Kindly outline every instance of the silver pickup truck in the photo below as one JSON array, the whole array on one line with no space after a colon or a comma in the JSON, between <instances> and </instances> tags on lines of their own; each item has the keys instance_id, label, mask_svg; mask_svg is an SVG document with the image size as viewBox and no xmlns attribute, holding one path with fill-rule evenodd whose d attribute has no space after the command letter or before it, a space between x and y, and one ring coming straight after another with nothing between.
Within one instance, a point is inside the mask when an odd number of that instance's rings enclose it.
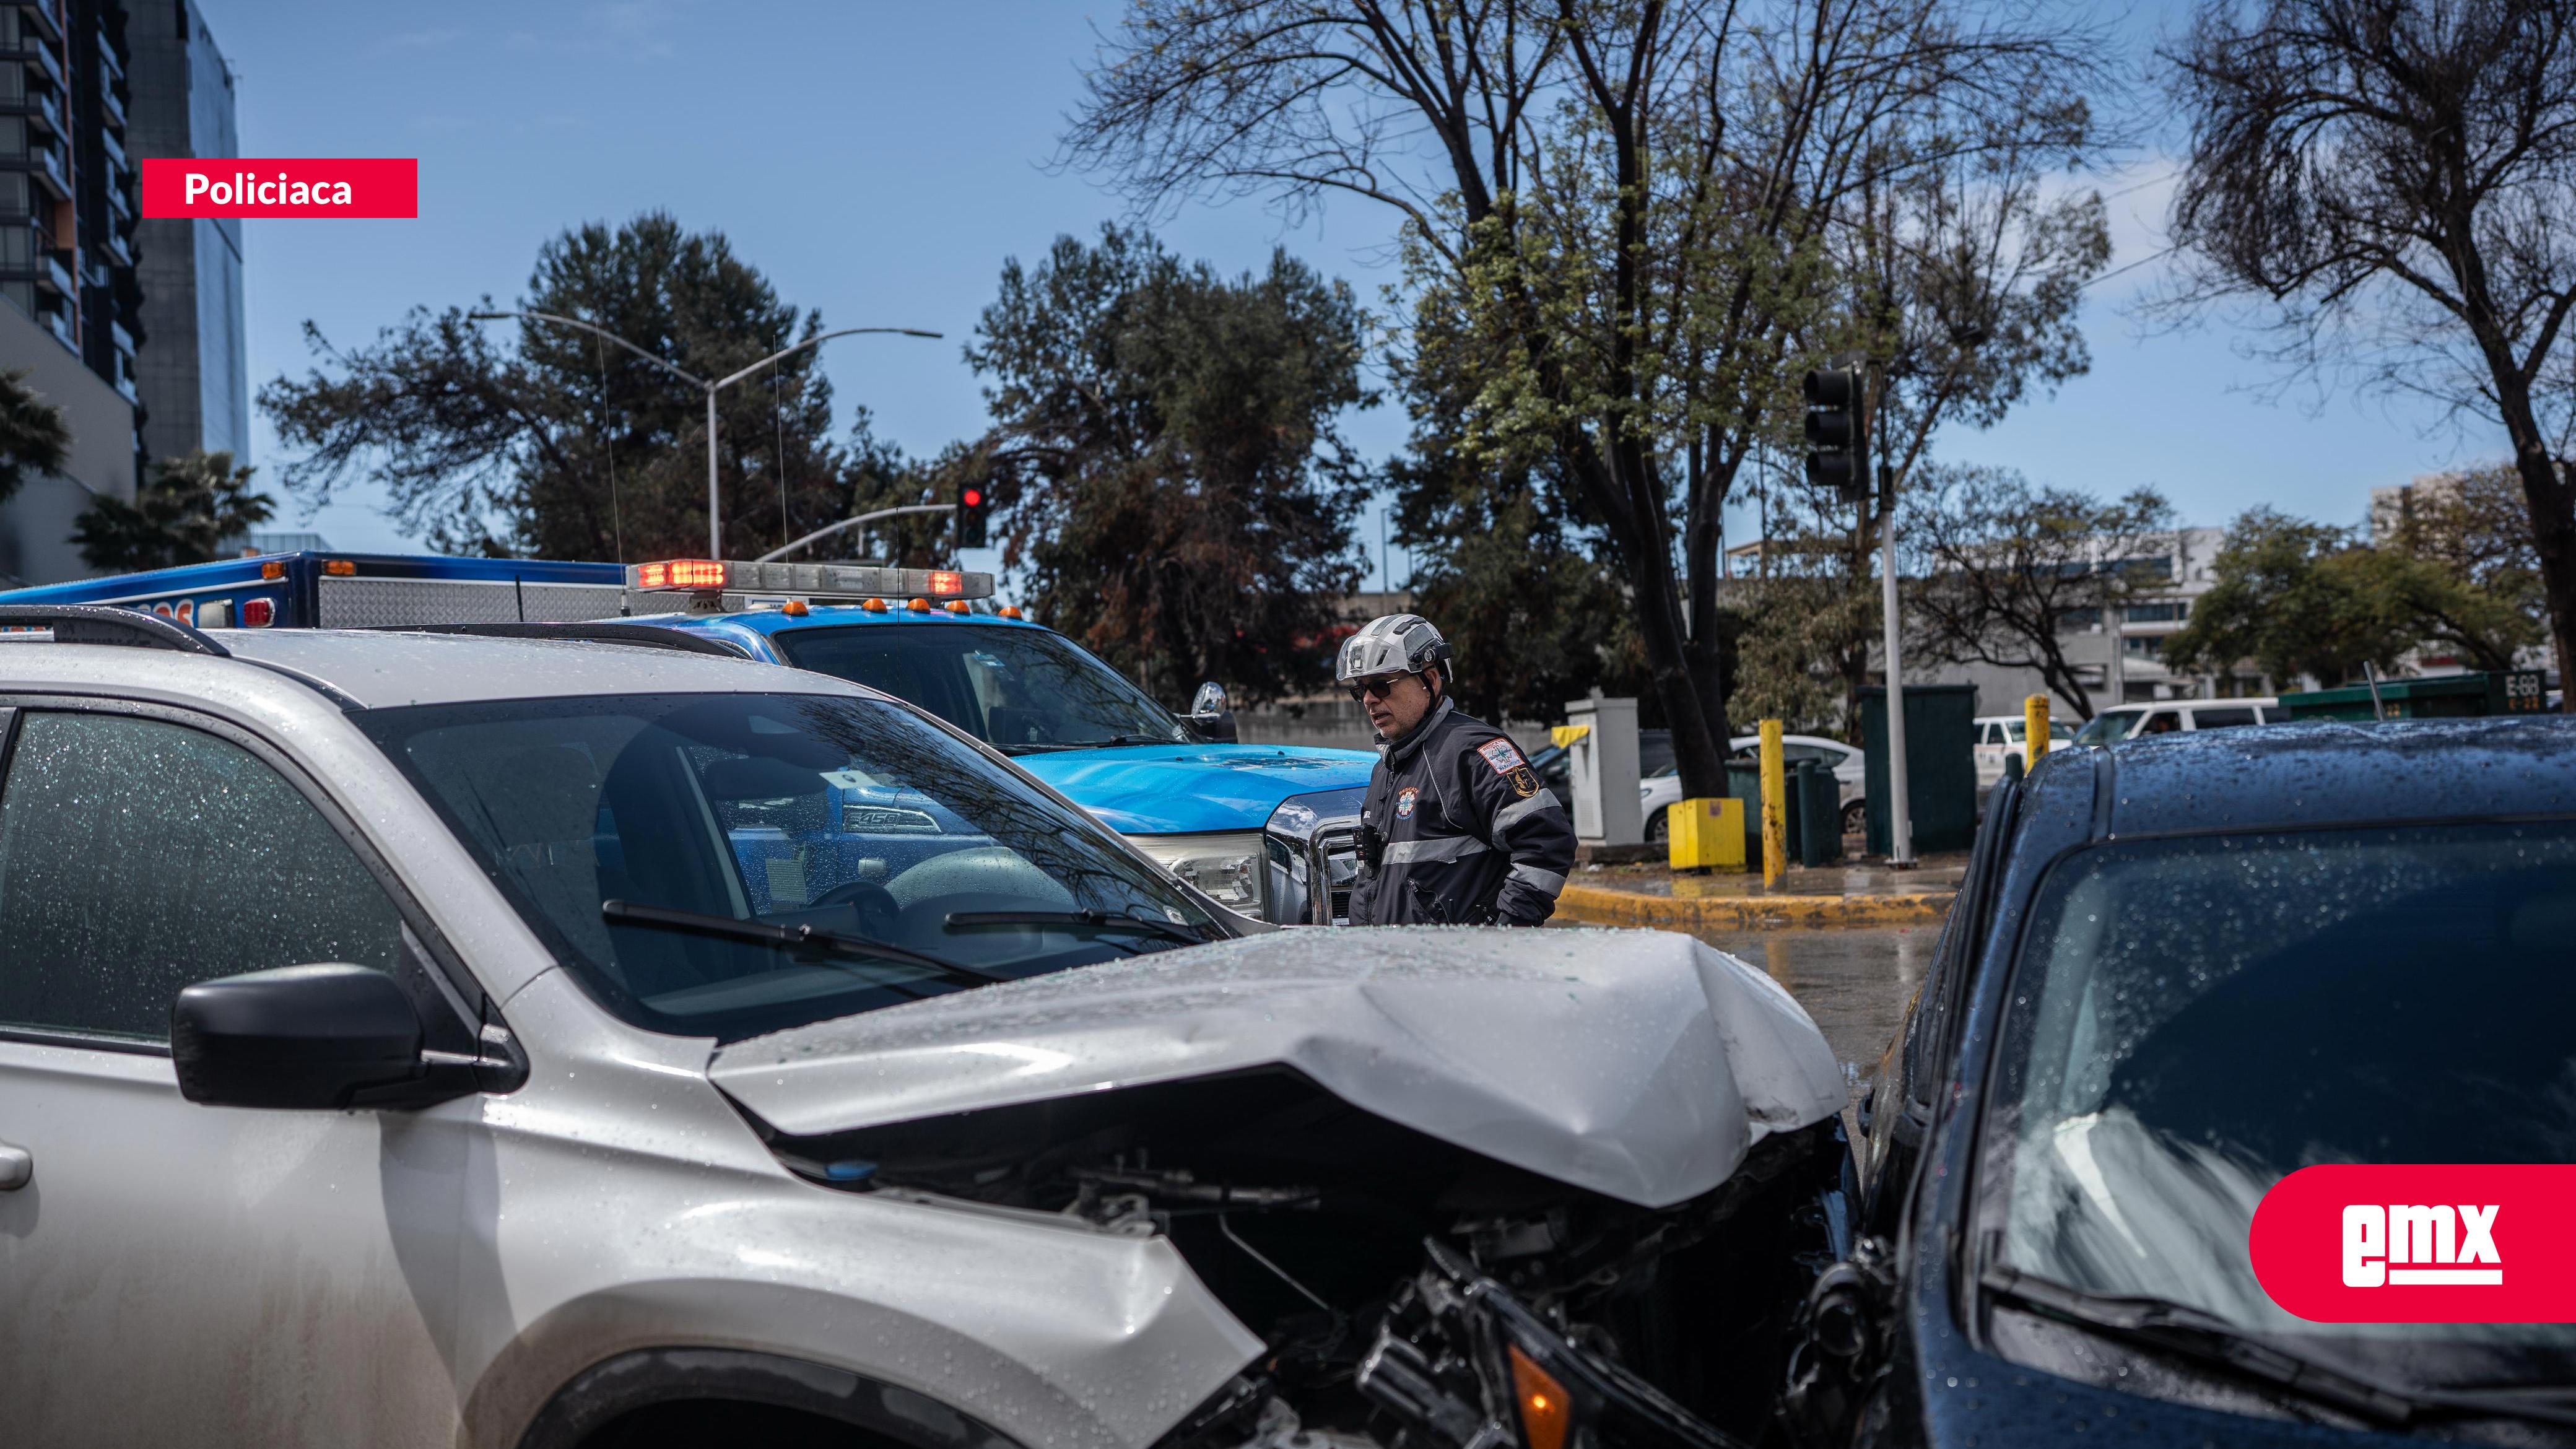
<instances>
[{"instance_id":1,"label":"silver pickup truck","mask_svg":"<svg viewBox=\"0 0 2576 1449\"><path fill-rule=\"evenodd\" d=\"M0 1412L13 1445L615 1446L724 1443L966 1446L1715 1445L1758 1430L1780 1376L1781 1327L1840 1240L1844 1082L1813 1023L1766 977L1685 937L1641 932L1276 929L1223 910L986 747L912 707L847 682L667 645L321 631L205 631L112 609L0 608L0 995Z\"/></svg>"}]
</instances>

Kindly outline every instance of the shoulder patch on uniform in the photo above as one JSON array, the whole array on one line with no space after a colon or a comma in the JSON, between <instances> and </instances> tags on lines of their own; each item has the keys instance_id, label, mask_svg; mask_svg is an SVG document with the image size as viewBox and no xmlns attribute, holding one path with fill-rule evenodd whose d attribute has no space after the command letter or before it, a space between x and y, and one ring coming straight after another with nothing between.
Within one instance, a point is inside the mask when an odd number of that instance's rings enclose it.
<instances>
[{"instance_id":1,"label":"shoulder patch on uniform","mask_svg":"<svg viewBox=\"0 0 2576 1449\"><path fill-rule=\"evenodd\" d=\"M1498 775L1508 775L1512 769L1523 766L1526 762L1511 741L1505 738L1496 738L1477 748L1477 752Z\"/></svg>"},{"instance_id":2,"label":"shoulder patch on uniform","mask_svg":"<svg viewBox=\"0 0 2576 1449\"><path fill-rule=\"evenodd\" d=\"M1513 768L1508 775L1509 781L1518 795L1525 798L1533 796L1538 793L1540 786L1538 779L1528 766L1524 765Z\"/></svg>"}]
</instances>

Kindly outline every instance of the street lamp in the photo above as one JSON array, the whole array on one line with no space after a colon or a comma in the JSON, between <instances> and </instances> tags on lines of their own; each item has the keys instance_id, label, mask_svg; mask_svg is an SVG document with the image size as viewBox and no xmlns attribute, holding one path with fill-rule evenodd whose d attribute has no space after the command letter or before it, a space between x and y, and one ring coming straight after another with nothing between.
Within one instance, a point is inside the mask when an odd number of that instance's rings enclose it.
<instances>
[{"instance_id":1,"label":"street lamp","mask_svg":"<svg viewBox=\"0 0 2576 1449\"><path fill-rule=\"evenodd\" d=\"M573 318L535 311L498 311L467 313L472 320L535 320L570 326L615 344L705 392L707 420L708 557L722 559L716 408L717 394L724 388L748 378L783 359L837 337L862 334L894 334L936 339L941 333L910 328L870 327L840 329L808 339L764 358L721 379L711 381L696 376L597 326Z\"/></svg>"}]
</instances>

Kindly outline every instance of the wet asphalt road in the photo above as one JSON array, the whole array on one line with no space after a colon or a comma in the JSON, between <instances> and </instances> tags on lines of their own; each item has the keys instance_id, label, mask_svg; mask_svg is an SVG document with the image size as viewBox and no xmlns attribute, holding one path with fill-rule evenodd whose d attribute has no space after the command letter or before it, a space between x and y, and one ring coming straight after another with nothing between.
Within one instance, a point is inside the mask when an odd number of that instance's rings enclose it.
<instances>
[{"instance_id":1,"label":"wet asphalt road","mask_svg":"<svg viewBox=\"0 0 2576 1449\"><path fill-rule=\"evenodd\" d=\"M1930 961L1939 926L1925 925L1908 928L1733 931L1701 931L1699 938L1765 972L1789 990L1809 1012L1839 1060L1850 1064L1864 1081L1876 1067Z\"/></svg>"}]
</instances>

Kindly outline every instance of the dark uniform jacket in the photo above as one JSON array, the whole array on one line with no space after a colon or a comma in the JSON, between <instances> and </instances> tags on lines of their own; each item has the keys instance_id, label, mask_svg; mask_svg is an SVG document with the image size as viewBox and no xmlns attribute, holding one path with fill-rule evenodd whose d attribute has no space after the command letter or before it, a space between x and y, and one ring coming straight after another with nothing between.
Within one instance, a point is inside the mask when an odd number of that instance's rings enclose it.
<instances>
[{"instance_id":1,"label":"dark uniform jacket","mask_svg":"<svg viewBox=\"0 0 2576 1449\"><path fill-rule=\"evenodd\" d=\"M1502 732L1459 712L1444 698L1433 715L1400 743L1382 747L1362 808L1361 864L1348 909L1353 926L1420 923L1538 925L1551 915L1575 858L1575 839L1567 810Z\"/></svg>"}]
</instances>

